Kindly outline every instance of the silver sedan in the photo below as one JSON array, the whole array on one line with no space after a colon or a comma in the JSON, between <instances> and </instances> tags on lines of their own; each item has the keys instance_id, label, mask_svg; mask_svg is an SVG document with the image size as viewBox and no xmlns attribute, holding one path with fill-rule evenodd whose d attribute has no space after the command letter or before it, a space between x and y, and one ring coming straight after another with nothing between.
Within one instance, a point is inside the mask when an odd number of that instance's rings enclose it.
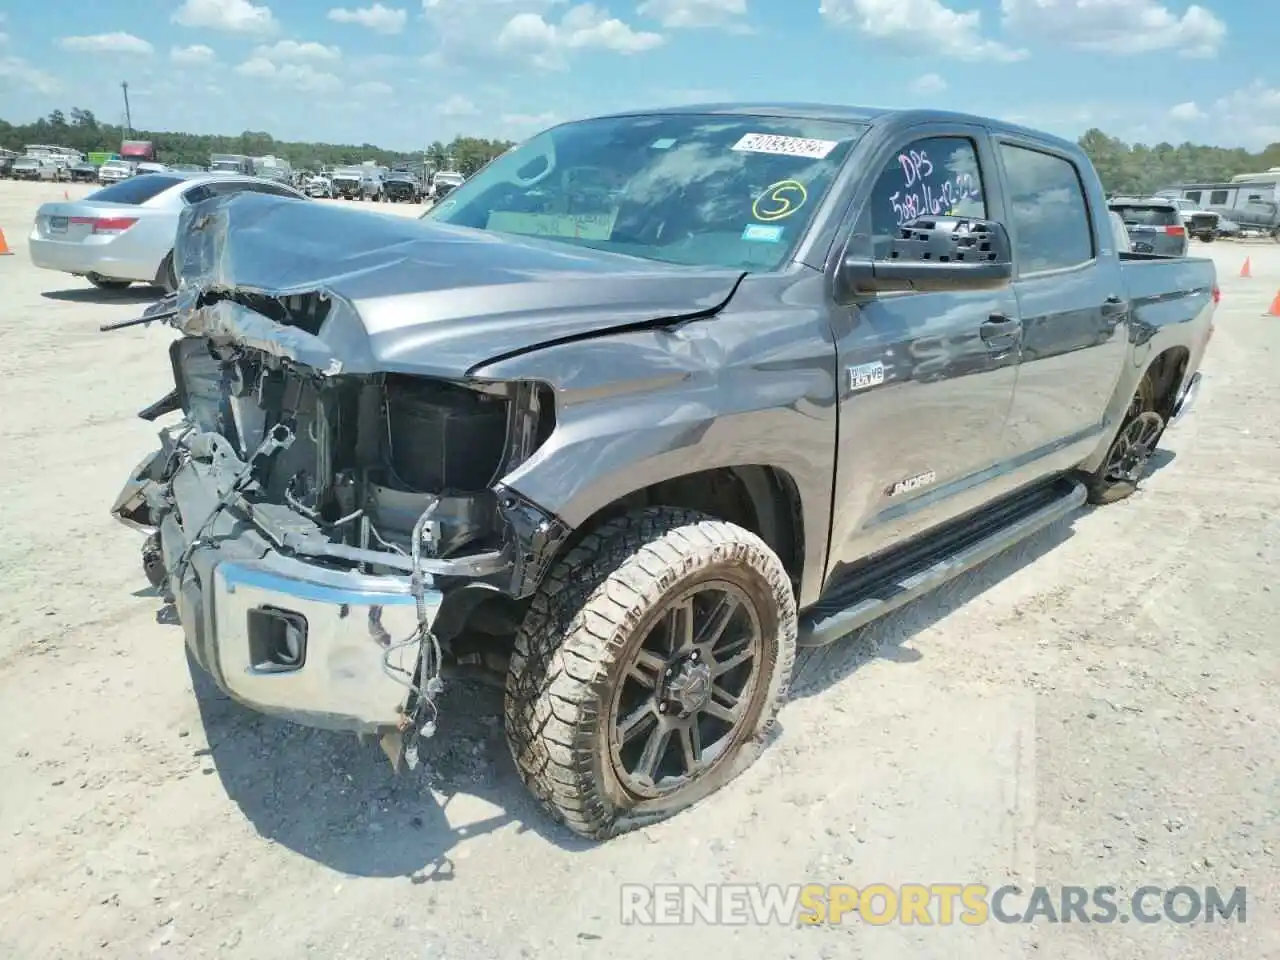
<instances>
[{"instance_id":1,"label":"silver sedan","mask_svg":"<svg viewBox=\"0 0 1280 960\"><path fill-rule=\"evenodd\" d=\"M95 192L81 200L46 203L39 208L29 239L30 259L38 267L84 277L101 289L124 289L134 282L155 284L170 292L176 287L173 250L179 217L184 207L217 196L246 190L303 200L306 196L285 184L242 175L169 171L133 177Z\"/></svg>"}]
</instances>

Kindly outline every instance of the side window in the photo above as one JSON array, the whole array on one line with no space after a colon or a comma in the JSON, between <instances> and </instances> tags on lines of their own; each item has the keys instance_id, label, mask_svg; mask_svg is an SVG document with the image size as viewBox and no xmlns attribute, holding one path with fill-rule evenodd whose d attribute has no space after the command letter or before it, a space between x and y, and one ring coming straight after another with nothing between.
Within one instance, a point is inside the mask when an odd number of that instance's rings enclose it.
<instances>
[{"instance_id":1,"label":"side window","mask_svg":"<svg viewBox=\"0 0 1280 960\"><path fill-rule=\"evenodd\" d=\"M190 189L183 194L183 198L187 204L192 205L197 204L212 197L214 193L211 187L207 184L201 184Z\"/></svg>"},{"instance_id":2,"label":"side window","mask_svg":"<svg viewBox=\"0 0 1280 960\"><path fill-rule=\"evenodd\" d=\"M1196 204L1201 203L1201 191L1188 191L1185 195L1186 198Z\"/></svg>"},{"instance_id":3,"label":"side window","mask_svg":"<svg viewBox=\"0 0 1280 960\"><path fill-rule=\"evenodd\" d=\"M870 226L876 259L888 258L893 239L902 225L918 217L948 215L986 218L987 211L976 149L972 140L960 137L934 137L915 141L903 147L879 174L870 199Z\"/></svg>"},{"instance_id":4,"label":"side window","mask_svg":"<svg viewBox=\"0 0 1280 960\"><path fill-rule=\"evenodd\" d=\"M1081 180L1075 165L1068 160L1032 149L1002 144L1000 149L1007 177L1009 227L1014 236L1015 254L1020 271L1024 273L1067 268L1087 262L1095 256L1092 226Z\"/></svg>"},{"instance_id":5,"label":"side window","mask_svg":"<svg viewBox=\"0 0 1280 960\"><path fill-rule=\"evenodd\" d=\"M1209 200L1210 205L1224 205L1227 203L1228 195L1228 191L1222 190L1211 192Z\"/></svg>"}]
</instances>

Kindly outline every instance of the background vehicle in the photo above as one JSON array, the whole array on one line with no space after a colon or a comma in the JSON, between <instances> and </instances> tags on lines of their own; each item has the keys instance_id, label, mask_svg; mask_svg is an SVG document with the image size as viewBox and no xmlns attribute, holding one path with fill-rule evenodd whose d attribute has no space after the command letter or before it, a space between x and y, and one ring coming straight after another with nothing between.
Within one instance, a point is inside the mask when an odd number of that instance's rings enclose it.
<instances>
[{"instance_id":1,"label":"background vehicle","mask_svg":"<svg viewBox=\"0 0 1280 960\"><path fill-rule=\"evenodd\" d=\"M381 736L393 758L446 722L437 701L449 665L484 664L504 672L506 733L520 776L549 811L581 835L601 838L668 815L718 789L758 753L789 688L797 645L829 644L1078 509L1132 494L1163 430L1193 402L1218 290L1211 261L1116 251L1104 193L1092 166L1076 144L995 121L949 113L776 106L691 107L561 124L496 159L418 222L248 196L185 216L179 237L187 306L208 289L241 305L220 320L214 357L199 312L165 299L153 309L183 333L170 356L186 419L128 479L113 512L148 532L143 568L177 610L194 657L237 700L278 716ZM234 402L245 431L224 426L220 411ZM305 259L285 252L297 236L308 237Z\"/></svg>"},{"instance_id":2,"label":"background vehicle","mask_svg":"<svg viewBox=\"0 0 1280 960\"><path fill-rule=\"evenodd\" d=\"M422 191L420 183L415 176L407 172L391 172L383 182L383 189L386 199L390 202L397 202L406 201L412 203L419 203L422 198Z\"/></svg>"},{"instance_id":3,"label":"background vehicle","mask_svg":"<svg viewBox=\"0 0 1280 960\"><path fill-rule=\"evenodd\" d=\"M74 182L95 182L98 177L98 168L92 163L87 161L83 161L70 166L68 170L69 179Z\"/></svg>"},{"instance_id":4,"label":"background vehicle","mask_svg":"<svg viewBox=\"0 0 1280 960\"><path fill-rule=\"evenodd\" d=\"M196 173L207 172L207 168L198 164L180 163L171 165L169 169L175 172Z\"/></svg>"},{"instance_id":5,"label":"background vehicle","mask_svg":"<svg viewBox=\"0 0 1280 960\"><path fill-rule=\"evenodd\" d=\"M54 181L61 179L61 172L53 159L48 157L23 157L14 161L10 171L12 177L17 180Z\"/></svg>"},{"instance_id":6,"label":"background vehicle","mask_svg":"<svg viewBox=\"0 0 1280 960\"><path fill-rule=\"evenodd\" d=\"M1176 202L1169 198L1130 198L1121 197L1112 199L1109 203L1110 210L1120 215L1124 223L1131 242L1130 248L1133 252L1175 257L1186 256L1189 247L1187 230L1180 210Z\"/></svg>"},{"instance_id":7,"label":"background vehicle","mask_svg":"<svg viewBox=\"0 0 1280 960\"><path fill-rule=\"evenodd\" d=\"M151 161L144 161L137 164L135 170L135 174L149 174L166 172L169 168L165 164Z\"/></svg>"},{"instance_id":8,"label":"background vehicle","mask_svg":"<svg viewBox=\"0 0 1280 960\"><path fill-rule=\"evenodd\" d=\"M465 179L462 174L454 171L441 171L434 175L432 186L432 199L438 202L463 183Z\"/></svg>"},{"instance_id":9,"label":"background vehicle","mask_svg":"<svg viewBox=\"0 0 1280 960\"><path fill-rule=\"evenodd\" d=\"M0 178L6 178L11 176L11 169L16 157L10 156L0 156Z\"/></svg>"},{"instance_id":10,"label":"background vehicle","mask_svg":"<svg viewBox=\"0 0 1280 960\"><path fill-rule=\"evenodd\" d=\"M382 172L379 168L361 165L341 168L332 173L331 184L335 196L348 200L379 201L383 198Z\"/></svg>"},{"instance_id":11,"label":"background vehicle","mask_svg":"<svg viewBox=\"0 0 1280 960\"><path fill-rule=\"evenodd\" d=\"M1216 238L1220 214L1201 208L1199 200L1173 194L1170 198L1179 210L1188 233L1203 242L1210 242ZM1159 196L1169 196L1168 192L1162 191Z\"/></svg>"},{"instance_id":12,"label":"background vehicle","mask_svg":"<svg viewBox=\"0 0 1280 960\"><path fill-rule=\"evenodd\" d=\"M307 179L304 190L307 195L314 198L331 198L334 194L332 183L328 177L320 176L314 176Z\"/></svg>"},{"instance_id":13,"label":"background vehicle","mask_svg":"<svg viewBox=\"0 0 1280 960\"><path fill-rule=\"evenodd\" d=\"M29 239L30 257L35 266L87 278L92 284L104 289L122 289L134 282L154 283L167 291L177 288L172 255L180 213L189 205L213 197L245 192L256 192L297 199L306 198L288 186L255 178L224 174L182 174L169 171L134 177L104 188L80 200L49 202L39 208Z\"/></svg>"},{"instance_id":14,"label":"background vehicle","mask_svg":"<svg viewBox=\"0 0 1280 960\"><path fill-rule=\"evenodd\" d=\"M141 163L155 161L156 155L154 143L150 141L130 140L124 140L121 145L120 154L121 158L128 159L140 165Z\"/></svg>"},{"instance_id":15,"label":"background vehicle","mask_svg":"<svg viewBox=\"0 0 1280 960\"><path fill-rule=\"evenodd\" d=\"M252 176L254 172L254 165L251 158L243 155L213 154L210 159L209 172L224 172L237 173Z\"/></svg>"},{"instance_id":16,"label":"background vehicle","mask_svg":"<svg viewBox=\"0 0 1280 960\"><path fill-rule=\"evenodd\" d=\"M106 161L98 170L98 179L101 184L106 185L128 179L135 175L135 164L129 160L119 159Z\"/></svg>"}]
</instances>

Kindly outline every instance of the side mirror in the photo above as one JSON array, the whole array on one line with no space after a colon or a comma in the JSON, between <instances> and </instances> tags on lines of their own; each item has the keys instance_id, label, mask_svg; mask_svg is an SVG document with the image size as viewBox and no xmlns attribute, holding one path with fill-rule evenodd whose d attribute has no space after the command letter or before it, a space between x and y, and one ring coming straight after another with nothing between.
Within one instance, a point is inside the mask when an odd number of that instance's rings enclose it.
<instances>
[{"instance_id":1,"label":"side mirror","mask_svg":"<svg viewBox=\"0 0 1280 960\"><path fill-rule=\"evenodd\" d=\"M893 239L889 259L877 260L850 257L842 264L840 281L844 291L851 295L904 290L933 291L937 292L987 289L1008 284L1013 276L1011 245L1006 228L997 221L952 216L918 217L903 225Z\"/></svg>"}]
</instances>

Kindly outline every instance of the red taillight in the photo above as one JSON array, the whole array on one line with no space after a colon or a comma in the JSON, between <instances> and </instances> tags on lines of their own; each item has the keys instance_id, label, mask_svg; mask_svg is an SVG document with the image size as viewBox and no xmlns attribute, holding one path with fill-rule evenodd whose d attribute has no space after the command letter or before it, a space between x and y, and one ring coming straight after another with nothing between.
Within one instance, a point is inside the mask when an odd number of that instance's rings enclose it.
<instances>
[{"instance_id":1,"label":"red taillight","mask_svg":"<svg viewBox=\"0 0 1280 960\"><path fill-rule=\"evenodd\" d=\"M1219 286L1215 284L1212 289L1212 298L1215 305L1220 303L1222 296Z\"/></svg>"},{"instance_id":2,"label":"red taillight","mask_svg":"<svg viewBox=\"0 0 1280 960\"><path fill-rule=\"evenodd\" d=\"M1186 234L1185 226L1166 226L1163 231L1168 235L1177 236L1181 236Z\"/></svg>"},{"instance_id":3,"label":"red taillight","mask_svg":"<svg viewBox=\"0 0 1280 960\"><path fill-rule=\"evenodd\" d=\"M93 228L93 233L98 234L124 232L137 222L137 218L97 218L92 220Z\"/></svg>"}]
</instances>

